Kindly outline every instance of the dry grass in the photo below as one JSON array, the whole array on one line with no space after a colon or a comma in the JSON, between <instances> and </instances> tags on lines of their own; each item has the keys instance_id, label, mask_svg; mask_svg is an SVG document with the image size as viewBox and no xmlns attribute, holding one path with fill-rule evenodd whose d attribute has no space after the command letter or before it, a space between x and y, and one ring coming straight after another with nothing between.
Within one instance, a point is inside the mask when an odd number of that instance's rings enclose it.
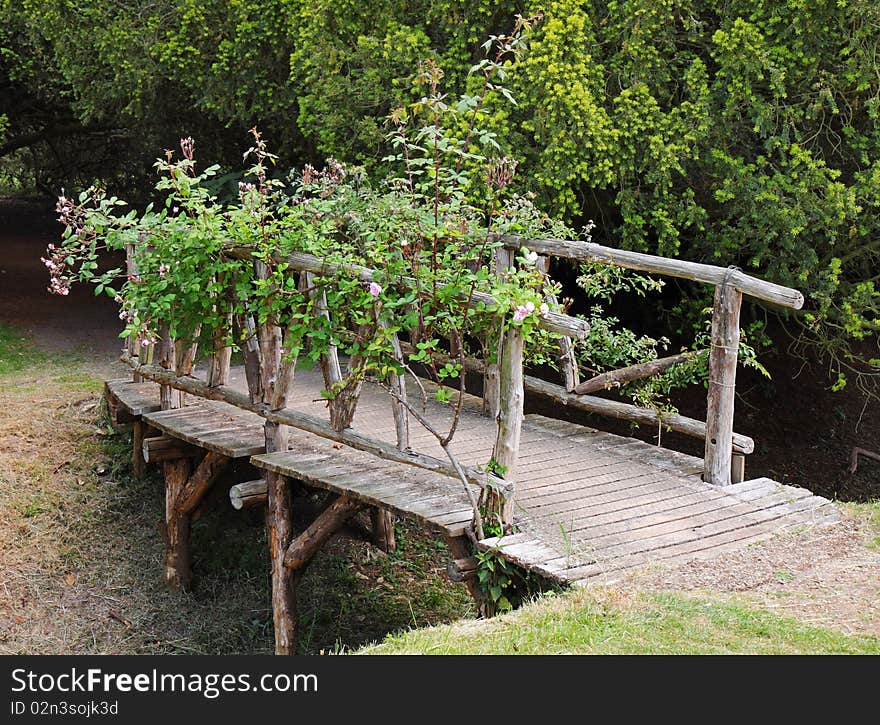
<instances>
[{"instance_id":1,"label":"dry grass","mask_svg":"<svg viewBox=\"0 0 880 725\"><path fill-rule=\"evenodd\" d=\"M236 512L222 502L195 525L193 535L195 587L191 595L167 590L161 583L164 550L160 530L164 509L162 484L156 471L140 482L129 476L130 435L113 433L102 420L101 375L84 361L37 356L22 358L0 370L0 541L0 654L79 653L269 653L273 647L265 534L259 512ZM315 560L300 588L303 653L351 649L408 627L429 625L474 614L463 586L450 587L444 576L447 551L414 529L399 525L400 552L386 557L364 542L339 537ZM0 361L8 358L9 334L0 327Z\"/></svg>"}]
</instances>

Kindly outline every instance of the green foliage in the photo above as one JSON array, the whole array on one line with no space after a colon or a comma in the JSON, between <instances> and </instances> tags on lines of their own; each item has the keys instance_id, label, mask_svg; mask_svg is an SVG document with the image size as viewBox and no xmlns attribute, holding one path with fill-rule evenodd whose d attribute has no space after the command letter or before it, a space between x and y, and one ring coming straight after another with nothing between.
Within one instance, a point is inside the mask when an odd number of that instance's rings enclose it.
<instances>
[{"instance_id":1,"label":"green foliage","mask_svg":"<svg viewBox=\"0 0 880 725\"><path fill-rule=\"evenodd\" d=\"M524 20L513 35L493 37L487 47L498 49L492 58L473 67L484 79L483 92L449 103L440 89L441 69L427 61L414 81L426 91L419 101L394 111L391 144L398 153L385 159L395 170L375 187L361 168L350 169L332 158L321 172L309 165L283 180L269 173L277 158L257 131L252 129L254 144L243 156L251 165L234 199L220 199L210 191L218 166L198 170L192 138L182 139L180 158L170 151L155 164L160 176L155 189L164 201L139 213L97 187L81 193L75 201L62 195L57 206L65 227L61 246L50 245L47 260L55 293L66 294L74 281L88 281L121 304L126 336L137 336L146 347L167 332L174 338L190 341L222 331L230 345L241 345L242 337L231 337L227 319L246 319L282 329L286 357L313 365L335 347L350 360L343 381L328 381L324 395L330 402L352 394L367 377L381 385L407 370L406 361L394 351L393 336L401 332L418 350L412 359L425 366L438 387L435 398L459 413L463 399L463 356L509 327L518 327L527 343L538 336L538 320L555 306L547 295L556 289L536 266L537 255L526 249L500 279L492 272L493 232L516 228L535 230L548 224L534 205L516 199L501 215L495 212L510 183L515 163L487 157L496 144L482 125L486 93L505 91L496 85L506 56L515 54L528 25ZM100 251L130 249L137 274L99 266ZM327 263L318 275L300 276L287 260L295 253L311 254ZM435 359L446 339L458 342L459 360L441 363ZM474 294L492 295L488 302L474 300ZM471 202L471 197L487 202L482 208ZM320 303L328 314L315 314Z\"/></svg>"},{"instance_id":2,"label":"green foliage","mask_svg":"<svg viewBox=\"0 0 880 725\"><path fill-rule=\"evenodd\" d=\"M515 7L487 0L474 3L385 0L371 4L318 0L218 1L173 0L111 4L90 0L71 4L1 0L0 7L0 72L11 80L0 92L8 124L5 157L19 177L26 162L40 166L39 183L56 188L96 177L113 178L117 188L143 181L145 150L169 145L184 132L203 139L205 155L232 169L238 164L234 150L243 130L257 124L266 131L286 165L333 155L382 177L394 166L386 157L400 151L384 120L392 110L420 102L425 86L414 88L418 61L425 58L449 70L445 86L463 102L457 140L466 136L468 99L479 96L493 108L473 142L520 159L520 192L533 191L540 206L571 224L597 219L604 241L634 249L740 267L805 291L808 305L795 318L802 343L824 356L835 379L854 379L864 386L878 366L856 355L854 346L880 332L880 244L880 86L875 55L880 9L872 0L735 0L614 0L610 2L559 0L534 5L545 15L530 38L528 52L500 63L515 106L468 69L479 61L478 39L515 25ZM33 157L16 145L32 137Z\"/></svg>"},{"instance_id":3,"label":"green foliage","mask_svg":"<svg viewBox=\"0 0 880 725\"><path fill-rule=\"evenodd\" d=\"M797 317L803 342L826 357L832 371L852 373L865 385L878 367L854 355L850 345L880 331L880 288L876 271L880 257L877 236L880 142L877 121L880 86L873 54L880 22L880 9L865 0L718 3L711 0L633 0L599 3L560 0L544 6L546 18L531 40L531 51L511 72L511 85L521 103L508 122L511 143L531 152L524 161L551 211L603 219L603 232L613 242L628 248L739 266L807 293L807 311Z\"/></svg>"},{"instance_id":4,"label":"green foliage","mask_svg":"<svg viewBox=\"0 0 880 725\"><path fill-rule=\"evenodd\" d=\"M478 563L477 574L477 582L482 595L487 616L492 616L514 609L541 593L545 587L539 577L533 573L523 569L504 558L495 548L474 553Z\"/></svg>"}]
</instances>

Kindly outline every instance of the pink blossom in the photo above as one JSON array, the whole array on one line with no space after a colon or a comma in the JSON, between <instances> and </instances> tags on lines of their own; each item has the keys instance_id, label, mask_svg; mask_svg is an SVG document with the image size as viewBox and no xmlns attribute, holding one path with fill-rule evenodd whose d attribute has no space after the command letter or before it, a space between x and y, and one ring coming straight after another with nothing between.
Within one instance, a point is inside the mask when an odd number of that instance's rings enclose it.
<instances>
[{"instance_id":1,"label":"pink blossom","mask_svg":"<svg viewBox=\"0 0 880 725\"><path fill-rule=\"evenodd\" d=\"M524 306L528 311L530 313L534 312L535 308L535 306L533 302L529 301L527 301Z\"/></svg>"},{"instance_id":2,"label":"pink blossom","mask_svg":"<svg viewBox=\"0 0 880 725\"><path fill-rule=\"evenodd\" d=\"M150 343L150 341L146 338L141 340L141 345L144 349L145 348L149 347Z\"/></svg>"},{"instance_id":3,"label":"pink blossom","mask_svg":"<svg viewBox=\"0 0 880 725\"><path fill-rule=\"evenodd\" d=\"M369 291L372 296L377 298L381 292L382 288L379 284L375 282L371 282L369 286Z\"/></svg>"},{"instance_id":4,"label":"pink blossom","mask_svg":"<svg viewBox=\"0 0 880 725\"><path fill-rule=\"evenodd\" d=\"M540 306L540 314L542 317L546 317L548 315L550 310L548 304L544 303L543 302Z\"/></svg>"},{"instance_id":5,"label":"pink blossom","mask_svg":"<svg viewBox=\"0 0 880 725\"><path fill-rule=\"evenodd\" d=\"M524 305L516 306L513 316L513 320L516 322L521 322L529 315L531 311Z\"/></svg>"}]
</instances>

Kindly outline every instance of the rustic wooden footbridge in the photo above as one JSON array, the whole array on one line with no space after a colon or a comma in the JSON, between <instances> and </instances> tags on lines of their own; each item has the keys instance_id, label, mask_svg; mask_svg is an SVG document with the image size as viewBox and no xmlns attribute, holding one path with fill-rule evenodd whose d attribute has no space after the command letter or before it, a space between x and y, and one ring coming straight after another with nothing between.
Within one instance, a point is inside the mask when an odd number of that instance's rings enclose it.
<instances>
[{"instance_id":1,"label":"rustic wooden footbridge","mask_svg":"<svg viewBox=\"0 0 880 725\"><path fill-rule=\"evenodd\" d=\"M539 324L559 335L562 385L527 375L523 369L523 340L514 327L503 334L496 363L465 359L470 374L483 376L482 397L465 393L453 443L434 434L450 422L450 408L433 400L431 381L400 376L389 387L364 385L351 426L340 430L326 422L327 402L321 394L346 363L333 353L322 358L320 371L298 369L295 362L282 360L280 331L248 319L229 320L247 335L242 366L230 366L231 350L218 342L202 366L195 365L195 345L163 336L151 362L134 339L122 357L133 368L133 379L107 381L106 394L115 421L134 425L134 472L142 475L145 464L161 464L166 485L166 581L187 588L191 581L189 530L211 486L227 485L234 508L265 508L269 539L276 652L291 653L296 645L296 585L315 553L354 513L370 510L376 545L393 547L393 516L412 518L445 539L451 552L450 576L466 583L477 598L474 551L492 549L516 564L557 582L580 585L611 578L632 567L712 556L768 538L788 527L835 522L837 514L830 502L803 489L745 476L745 456L755 448L751 438L733 432L733 421L740 309L743 293L780 307L799 308L804 302L800 292L756 279L740 271L623 251L578 241L505 238L496 258L498 275L512 264L514 251L523 245L540 254L538 265L553 256L580 262L602 262L640 271L694 280L715 286L706 422L670 415L589 394L592 390L655 373L676 362L672 358L614 372L581 383L572 351L587 334L585 321L561 314L546 314ZM526 395L540 397L560 406L664 428L706 440L704 459L541 415L523 414ZM302 533L292 530L291 513L301 495L326 491L324 507ZM482 531L477 504L489 494L497 498L506 535L490 537ZM296 253L286 260L291 270L308 276L328 271L323 260ZM372 279L370 269L350 268L364 282ZM253 472L242 481L231 477L231 470ZM500 466L494 473L483 468L491 458ZM409 350L406 341L395 341L404 357Z\"/></svg>"}]
</instances>

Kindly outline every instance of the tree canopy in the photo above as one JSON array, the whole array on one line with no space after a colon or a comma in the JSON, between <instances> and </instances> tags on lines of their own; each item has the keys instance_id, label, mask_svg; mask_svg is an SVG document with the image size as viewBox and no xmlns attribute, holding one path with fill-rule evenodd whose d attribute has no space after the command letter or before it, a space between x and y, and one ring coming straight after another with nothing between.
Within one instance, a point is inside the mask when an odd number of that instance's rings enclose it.
<instances>
[{"instance_id":1,"label":"tree canopy","mask_svg":"<svg viewBox=\"0 0 880 725\"><path fill-rule=\"evenodd\" d=\"M110 187L146 187L157 148L173 147L184 134L196 137L206 158L220 158L231 171L243 165L238 149L248 127L259 125L285 165L317 162L327 156L377 169L389 153L387 115L420 97L412 82L425 58L446 69L445 85L456 93L479 94L482 78L467 71L483 57L482 40L513 27L515 12L544 15L530 36L528 52L505 66L506 83L518 105L499 102L491 122L500 150L521 160L518 182L548 210L576 226L595 219L597 239L628 248L741 267L806 292L808 303L796 322L797 334L827 360L835 373L868 384L880 375L880 354L871 343L880 331L880 85L876 50L880 41L880 7L871 0L556 0L540 3L386 0L368 4L346 0L131 0L120 4L93 0L0 0L0 163L3 171L28 169L46 189L103 179Z\"/></svg>"}]
</instances>

